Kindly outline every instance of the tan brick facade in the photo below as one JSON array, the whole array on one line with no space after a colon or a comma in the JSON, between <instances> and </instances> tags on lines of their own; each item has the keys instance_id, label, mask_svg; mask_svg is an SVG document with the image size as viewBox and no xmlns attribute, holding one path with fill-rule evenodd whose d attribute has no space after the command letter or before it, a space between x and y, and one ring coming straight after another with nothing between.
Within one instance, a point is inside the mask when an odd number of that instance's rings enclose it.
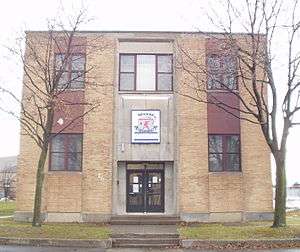
<instances>
[{"instance_id":1,"label":"tan brick facade","mask_svg":"<svg viewBox=\"0 0 300 252\"><path fill-rule=\"evenodd\" d=\"M101 106L84 117L82 172L54 171L48 171L48 161L45 170L45 181L43 195L43 211L48 221L107 221L114 212L113 199L121 178L117 177L118 159L116 152L123 147L117 143L116 135L117 111L122 104L116 101L118 97L118 50L122 49L119 44L122 40L130 41L159 40L173 41L174 49L174 57L178 57L180 53L176 45L187 51L201 64L205 65L205 35L172 33L161 34L143 33L83 33L79 35L87 38L87 54L86 65L94 67L86 78L103 85L86 85L85 92L85 101L101 100ZM270 154L260 130L258 126L241 120L241 172L208 172L208 149L207 108L206 104L195 101L179 94L184 93L192 94L186 83L195 83L194 79L182 70L175 68L173 85L176 92L170 96L174 104L173 116L169 120L174 119L172 133L175 138L174 143L174 158L170 160L160 160L173 163L173 177L169 179L173 185L175 205L173 211L184 220L191 221L235 221L249 218L261 218L255 215L271 214L272 210L272 193L270 159ZM32 139L22 134L18 167L17 204L16 219L29 219L32 211L34 194L35 174L39 151ZM102 50L96 53L91 53L93 43L100 41L105 45ZM145 102L144 108L156 107L156 101ZM147 153L144 153L145 161L152 161L147 159ZM114 204L119 204L120 200L116 199ZM207 78L202 74L203 79Z\"/></svg>"}]
</instances>

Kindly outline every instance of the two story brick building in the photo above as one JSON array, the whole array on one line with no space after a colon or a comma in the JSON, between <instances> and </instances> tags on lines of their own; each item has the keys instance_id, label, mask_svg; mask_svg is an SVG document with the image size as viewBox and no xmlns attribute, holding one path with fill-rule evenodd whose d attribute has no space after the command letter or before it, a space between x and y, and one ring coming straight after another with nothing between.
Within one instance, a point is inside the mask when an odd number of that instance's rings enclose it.
<instances>
[{"instance_id":1,"label":"two story brick building","mask_svg":"<svg viewBox=\"0 0 300 252\"><path fill-rule=\"evenodd\" d=\"M78 32L75 38L84 42L74 56L79 54L84 56L75 65L71 62L64 77L69 78L86 67L92 66L92 70L80 81L74 82L64 95L87 101L96 98L102 99L101 106L78 122L76 127L69 128L52 139L45 174L42 212L46 221L109 221L112 216L137 215L152 215L179 216L182 221L237 221L272 218L272 191L270 161L270 154L259 127L245 120L240 120L211 104L200 103L182 94L192 94L193 90L186 83L195 84L195 79L178 65L183 50L199 64L203 65L232 90L243 93L243 89L235 75L237 62L232 55L225 54L224 49L215 38L223 35L199 33L169 32ZM34 197L36 167L39 150L29 136L22 135L18 167L17 208L15 215L16 220L28 220L32 217ZM208 95L213 94L232 106L239 106L239 100L221 87L215 79L202 74L200 78L207 84ZM108 45L97 54L88 54L89 46L100 38ZM60 126L69 119L62 113L56 113L54 123L53 132L59 132ZM27 32L27 39L42 36L43 32ZM98 83L108 83L112 85L88 85L92 75ZM56 64L63 58L63 51L53 54ZM237 34L236 39L244 43L242 39L247 35ZM22 93L26 94L25 86Z\"/></svg>"}]
</instances>

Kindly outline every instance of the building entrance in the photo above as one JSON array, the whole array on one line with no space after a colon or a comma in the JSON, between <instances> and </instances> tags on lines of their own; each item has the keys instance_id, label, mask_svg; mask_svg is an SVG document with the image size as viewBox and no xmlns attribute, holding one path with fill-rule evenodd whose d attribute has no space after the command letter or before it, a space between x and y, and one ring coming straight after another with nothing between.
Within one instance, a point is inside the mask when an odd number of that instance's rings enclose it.
<instances>
[{"instance_id":1,"label":"building entrance","mask_svg":"<svg viewBox=\"0 0 300 252\"><path fill-rule=\"evenodd\" d=\"M141 169L127 170L127 201L126 208L127 212L164 212L164 170L156 169L146 169L146 165L145 168Z\"/></svg>"}]
</instances>

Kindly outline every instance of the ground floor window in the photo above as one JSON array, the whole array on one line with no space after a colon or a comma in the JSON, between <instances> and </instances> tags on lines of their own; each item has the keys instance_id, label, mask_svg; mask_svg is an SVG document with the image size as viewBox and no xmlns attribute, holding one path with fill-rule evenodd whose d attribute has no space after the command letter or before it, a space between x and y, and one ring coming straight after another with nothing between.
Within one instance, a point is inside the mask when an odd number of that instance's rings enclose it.
<instances>
[{"instance_id":1,"label":"ground floor window","mask_svg":"<svg viewBox=\"0 0 300 252\"><path fill-rule=\"evenodd\" d=\"M55 135L51 138L50 145L50 153L49 166L49 170L54 171L59 171L63 170L72 171L82 171L82 134L68 134L62 133L64 134L59 134Z\"/></svg>"},{"instance_id":2,"label":"ground floor window","mask_svg":"<svg viewBox=\"0 0 300 252\"><path fill-rule=\"evenodd\" d=\"M224 135L210 134L208 135L209 153L209 171L213 172L228 171L241 171L240 162L240 135Z\"/></svg>"}]
</instances>

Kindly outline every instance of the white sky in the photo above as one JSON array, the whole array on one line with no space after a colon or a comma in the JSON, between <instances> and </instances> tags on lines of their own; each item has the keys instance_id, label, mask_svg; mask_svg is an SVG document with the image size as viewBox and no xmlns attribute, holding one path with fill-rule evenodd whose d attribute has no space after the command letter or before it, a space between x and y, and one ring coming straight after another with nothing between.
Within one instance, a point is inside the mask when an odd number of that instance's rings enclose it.
<instances>
[{"instance_id":1,"label":"white sky","mask_svg":"<svg viewBox=\"0 0 300 252\"><path fill-rule=\"evenodd\" d=\"M70 15L82 6L88 9L88 16L93 19L89 24L81 27L86 30L157 30L162 31L166 30L177 31L214 30L203 13L207 9L208 1L192 0L112 0L105 1L101 0L10 0L8 1L1 1L0 18L0 85L10 88L18 94L21 94L22 80L22 66L12 58L8 56L5 46L10 46L14 45L16 38L20 36L24 30L43 30L47 29L47 20L62 14L62 7L65 13ZM0 112L0 157L12 155L17 155L19 151L19 123L7 115ZM287 175L289 184L297 181L300 182L300 170L298 166L300 150L300 125L299 128L292 129L288 146L287 169ZM275 71L277 80L282 80L285 74L281 69L281 64L277 64ZM275 51L284 54L279 42ZM215 0L210 0L213 4Z\"/></svg>"}]
</instances>

